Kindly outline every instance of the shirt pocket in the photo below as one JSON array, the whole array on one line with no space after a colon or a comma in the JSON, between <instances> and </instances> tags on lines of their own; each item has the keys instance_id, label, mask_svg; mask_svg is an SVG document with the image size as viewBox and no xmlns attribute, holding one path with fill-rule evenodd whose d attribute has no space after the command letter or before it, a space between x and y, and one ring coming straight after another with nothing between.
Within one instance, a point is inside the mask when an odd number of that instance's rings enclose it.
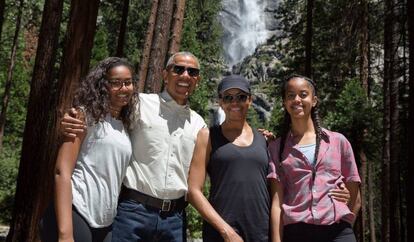
<instances>
[{"instance_id":1,"label":"shirt pocket","mask_svg":"<svg viewBox=\"0 0 414 242\"><path fill-rule=\"evenodd\" d=\"M176 149L180 152L178 154L178 158L181 162L185 170L188 172L192 157L196 140L196 139L197 138L190 134L183 133L181 137L180 138L180 143L176 145L178 145L178 149Z\"/></svg>"},{"instance_id":2,"label":"shirt pocket","mask_svg":"<svg viewBox=\"0 0 414 242\"><path fill-rule=\"evenodd\" d=\"M170 142L169 137L169 133L168 129L164 126L160 125L156 125L141 123L140 128L134 135L134 137L130 137L136 142L133 142L136 149L139 150L139 155L143 160L140 160L140 162L145 162L144 160L149 161L157 161L161 157L165 157L165 155L168 151L168 143Z\"/></svg>"}]
</instances>

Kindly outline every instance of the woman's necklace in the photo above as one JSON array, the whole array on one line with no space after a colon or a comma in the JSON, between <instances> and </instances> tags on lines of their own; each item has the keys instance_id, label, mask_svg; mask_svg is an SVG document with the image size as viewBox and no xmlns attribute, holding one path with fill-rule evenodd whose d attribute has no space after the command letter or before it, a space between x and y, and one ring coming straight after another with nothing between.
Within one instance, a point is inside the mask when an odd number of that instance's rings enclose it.
<instances>
[{"instance_id":1,"label":"woman's necklace","mask_svg":"<svg viewBox=\"0 0 414 242\"><path fill-rule=\"evenodd\" d=\"M119 119L120 114L121 110L117 110L110 107L109 109L110 109L111 116L114 118Z\"/></svg>"}]
</instances>

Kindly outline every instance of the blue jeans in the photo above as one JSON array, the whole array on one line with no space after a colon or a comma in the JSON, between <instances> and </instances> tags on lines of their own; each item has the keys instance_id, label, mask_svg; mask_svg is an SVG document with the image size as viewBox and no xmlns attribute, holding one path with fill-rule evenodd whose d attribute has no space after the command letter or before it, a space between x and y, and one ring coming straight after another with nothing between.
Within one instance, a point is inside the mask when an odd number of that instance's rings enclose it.
<instances>
[{"instance_id":1,"label":"blue jeans","mask_svg":"<svg viewBox=\"0 0 414 242\"><path fill-rule=\"evenodd\" d=\"M127 199L119 202L118 207L117 214L113 223L112 238L112 242L135 242L139 241L154 242L181 242L186 241L185 224L185 211L174 212L174 211L166 213L154 208Z\"/></svg>"}]
</instances>

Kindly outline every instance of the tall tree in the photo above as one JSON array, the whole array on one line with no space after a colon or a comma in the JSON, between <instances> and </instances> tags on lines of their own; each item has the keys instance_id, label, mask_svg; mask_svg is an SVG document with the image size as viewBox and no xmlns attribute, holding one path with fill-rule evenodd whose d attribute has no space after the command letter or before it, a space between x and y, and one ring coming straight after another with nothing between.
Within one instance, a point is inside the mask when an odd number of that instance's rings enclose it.
<instances>
[{"instance_id":1,"label":"tall tree","mask_svg":"<svg viewBox=\"0 0 414 242\"><path fill-rule=\"evenodd\" d=\"M312 78L312 49L313 21L314 1L315 0L307 0L307 7L306 22L305 43L305 75L311 78Z\"/></svg>"},{"instance_id":2,"label":"tall tree","mask_svg":"<svg viewBox=\"0 0 414 242\"><path fill-rule=\"evenodd\" d=\"M71 107L72 103L73 91L77 86L81 77L83 77L87 72L89 68L91 54L96 27L97 16L99 7L99 0L84 1L80 0L72 0L71 3L70 17L66 39L66 45L63 52L63 59L61 64L59 81L58 86L59 95L58 98L58 115L62 114L66 108Z\"/></svg>"},{"instance_id":3,"label":"tall tree","mask_svg":"<svg viewBox=\"0 0 414 242\"><path fill-rule=\"evenodd\" d=\"M171 55L179 51L180 46L181 42L182 31L184 18L185 6L185 0L176 0L175 3L175 9L173 19L172 33L169 50L168 52L170 56Z\"/></svg>"},{"instance_id":4,"label":"tall tree","mask_svg":"<svg viewBox=\"0 0 414 242\"><path fill-rule=\"evenodd\" d=\"M139 82L138 89L141 93L142 92L144 91L147 74L149 65L149 61L151 52L151 47L153 40L155 25L155 24L157 17L157 12L158 8L159 0L152 0L152 4L151 11L148 22L148 24L144 46L143 54L142 55L142 59L139 68Z\"/></svg>"},{"instance_id":5,"label":"tall tree","mask_svg":"<svg viewBox=\"0 0 414 242\"><path fill-rule=\"evenodd\" d=\"M11 242L26 241L35 241L37 234L37 224L46 200L50 195L52 188L49 176L52 172L54 159L53 152L53 147L56 147L56 140L54 134L49 129L50 122L55 106L52 105L54 96L50 94L53 84L53 67L55 63L56 51L58 45L59 31L63 6L63 0L46 0L44 6L42 21L39 37L35 62L31 84L23 143L16 189L14 208L7 241ZM46 177L39 174L48 174Z\"/></svg>"},{"instance_id":6,"label":"tall tree","mask_svg":"<svg viewBox=\"0 0 414 242\"><path fill-rule=\"evenodd\" d=\"M2 30L4 19L5 4L5 0L0 0L0 41L1 39L2 34Z\"/></svg>"},{"instance_id":7,"label":"tall tree","mask_svg":"<svg viewBox=\"0 0 414 242\"><path fill-rule=\"evenodd\" d=\"M363 145L364 143L364 138L368 131L366 128L361 136L357 139L356 146L359 150L360 169L360 173L362 182L361 187L361 199L362 197L361 215L358 219L362 222L357 223L361 225L358 230L359 234L357 236L360 242L365 242L365 233L367 225L371 221L368 217L372 215L368 212L367 205L370 205L367 200L368 200L370 195L369 191L370 191L369 187L368 176L372 175L369 171L370 166L369 166ZM368 9L368 0L359 0L360 14L360 33L359 31L360 39L360 81L367 98L369 97L369 50L368 36L369 32L368 27L368 18L369 14ZM375 240L375 226L374 230L370 230L371 235L373 235Z\"/></svg>"},{"instance_id":8,"label":"tall tree","mask_svg":"<svg viewBox=\"0 0 414 242\"><path fill-rule=\"evenodd\" d=\"M2 99L1 107L0 120L0 151L1 151L3 144L4 129L5 127L7 110L10 98L10 94L13 82L13 74L15 65L18 42L21 25L22 15L24 0L19 0L18 11L15 26L15 30L12 45L10 57L10 62L8 66L6 82L5 83L5 87Z\"/></svg>"},{"instance_id":9,"label":"tall tree","mask_svg":"<svg viewBox=\"0 0 414 242\"><path fill-rule=\"evenodd\" d=\"M155 24L153 40L151 46L151 51L150 55L147 75L146 80L146 91L153 92L157 93L161 91L162 83L162 71L164 67L167 54L169 40L170 38L171 23L174 5L174 1L168 0L159 0L156 22Z\"/></svg>"},{"instance_id":10,"label":"tall tree","mask_svg":"<svg viewBox=\"0 0 414 242\"><path fill-rule=\"evenodd\" d=\"M56 130L58 126L57 121L65 108L71 106L72 92L79 80L88 71L99 4L99 0L90 1L72 0L64 52L60 70L60 76L55 97L51 99L50 86L39 89L47 80L51 83L51 79L36 79L45 76L50 78L52 76L44 71L52 72L53 62L49 68L50 63L54 57L54 52L43 46L43 40L39 41L38 53L40 55L38 63L47 64L48 70L42 70L43 66L37 64L38 72L34 71L34 83L38 82L32 91L31 102L36 107L30 106L39 113L29 113L33 116L27 116L27 122L45 122L37 127L31 123L27 123L19 171L17 188L15 197L14 226L16 227L8 237L8 241L35 241L37 233L37 225L40 217L52 194L53 174L53 169L57 151L57 140L58 134ZM45 4L44 18L41 29L41 37L52 46L56 40L47 38L56 38L59 30L60 15L54 12L62 12L62 1L49 0ZM43 107L41 99L46 99L51 102ZM39 53L42 49L50 52L46 54ZM43 119L33 121L40 114ZM53 24L53 29L50 28L47 24ZM44 128L39 130L39 126ZM56 112L48 110L56 110Z\"/></svg>"},{"instance_id":11,"label":"tall tree","mask_svg":"<svg viewBox=\"0 0 414 242\"><path fill-rule=\"evenodd\" d=\"M123 7L121 21L118 37L117 46L116 56L119 57L123 57L124 55L124 48L126 32L128 15L129 9L129 0L123 0Z\"/></svg>"},{"instance_id":12,"label":"tall tree","mask_svg":"<svg viewBox=\"0 0 414 242\"><path fill-rule=\"evenodd\" d=\"M384 151L389 154L384 154L383 161L383 183L382 198L383 198L382 205L382 234L384 242L392 241L397 242L401 240L400 231L400 192L399 161L398 157L399 149L399 111L398 107L399 103L399 85L395 70L397 63L397 33L396 12L397 0L385 0L385 6L384 29L384 108Z\"/></svg>"},{"instance_id":13,"label":"tall tree","mask_svg":"<svg viewBox=\"0 0 414 242\"><path fill-rule=\"evenodd\" d=\"M414 179L414 162L414 142L411 141L414 136L414 126L412 125L414 122L414 1L407 0L407 12L408 30L409 52L409 123L408 121L409 127L408 128L409 132L408 136L407 144L409 144L408 151L409 149L408 164L408 173L406 185L407 189L406 193L407 213L407 217L406 221L407 225L407 241L414 241Z\"/></svg>"}]
</instances>

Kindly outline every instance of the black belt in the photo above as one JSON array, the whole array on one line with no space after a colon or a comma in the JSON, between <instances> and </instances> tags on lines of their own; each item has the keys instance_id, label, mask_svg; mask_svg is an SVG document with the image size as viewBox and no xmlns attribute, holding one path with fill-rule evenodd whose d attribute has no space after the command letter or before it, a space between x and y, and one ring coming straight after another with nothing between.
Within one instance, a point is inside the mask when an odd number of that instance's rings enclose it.
<instances>
[{"instance_id":1,"label":"black belt","mask_svg":"<svg viewBox=\"0 0 414 242\"><path fill-rule=\"evenodd\" d=\"M169 200L167 199L165 200L153 197L129 188L123 186L121 191L120 198L122 200L129 199L140 203L160 210L160 212L164 212L181 211L186 207L188 203L185 200L184 196L180 198L176 199Z\"/></svg>"}]
</instances>

